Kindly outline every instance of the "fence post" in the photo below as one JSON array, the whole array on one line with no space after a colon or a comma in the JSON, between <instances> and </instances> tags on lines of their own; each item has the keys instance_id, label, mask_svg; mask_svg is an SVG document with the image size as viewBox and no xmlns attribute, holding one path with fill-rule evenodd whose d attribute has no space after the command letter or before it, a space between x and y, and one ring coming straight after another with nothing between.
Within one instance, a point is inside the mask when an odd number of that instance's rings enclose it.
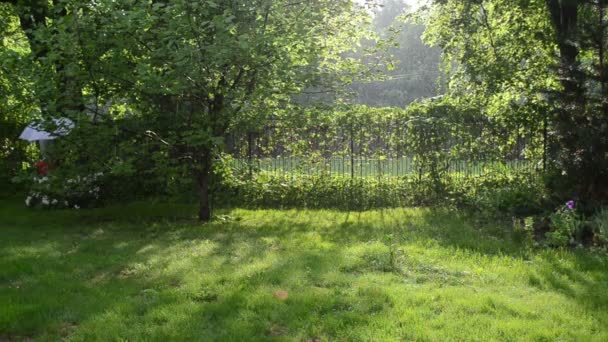
<instances>
[{"instance_id":1,"label":"fence post","mask_svg":"<svg viewBox=\"0 0 608 342\"><path fill-rule=\"evenodd\" d=\"M253 136L252 132L248 132L248 165L249 177L252 177L253 171Z\"/></svg>"},{"instance_id":2,"label":"fence post","mask_svg":"<svg viewBox=\"0 0 608 342\"><path fill-rule=\"evenodd\" d=\"M546 172L547 162L547 139L548 135L547 126L548 125L547 120L547 114L546 111L543 120L543 155L542 159L543 167L543 172Z\"/></svg>"},{"instance_id":3,"label":"fence post","mask_svg":"<svg viewBox=\"0 0 608 342\"><path fill-rule=\"evenodd\" d=\"M355 179L354 178L355 171L354 156L354 131L352 123L351 125L350 144L350 150L351 170L351 178Z\"/></svg>"}]
</instances>

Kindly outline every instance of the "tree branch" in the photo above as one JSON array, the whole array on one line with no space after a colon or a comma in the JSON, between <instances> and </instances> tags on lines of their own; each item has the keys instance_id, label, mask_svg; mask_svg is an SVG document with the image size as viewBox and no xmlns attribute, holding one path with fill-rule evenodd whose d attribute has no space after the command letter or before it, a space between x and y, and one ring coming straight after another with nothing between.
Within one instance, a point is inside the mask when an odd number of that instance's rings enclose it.
<instances>
[{"instance_id":1,"label":"tree branch","mask_svg":"<svg viewBox=\"0 0 608 342\"><path fill-rule=\"evenodd\" d=\"M480 7L482 11L483 15L484 25L485 25L488 32L489 37L491 46L493 51L494 56L497 60L498 57L496 49L495 42L494 44L493 32L488 20L488 15L482 1L480 4Z\"/></svg>"}]
</instances>

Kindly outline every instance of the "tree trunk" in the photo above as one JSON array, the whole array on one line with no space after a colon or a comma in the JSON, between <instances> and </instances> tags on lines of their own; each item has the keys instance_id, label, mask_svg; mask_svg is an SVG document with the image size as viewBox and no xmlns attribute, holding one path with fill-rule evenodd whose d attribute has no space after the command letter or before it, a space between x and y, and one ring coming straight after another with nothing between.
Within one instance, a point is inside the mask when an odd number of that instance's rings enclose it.
<instances>
[{"instance_id":1,"label":"tree trunk","mask_svg":"<svg viewBox=\"0 0 608 342\"><path fill-rule=\"evenodd\" d=\"M209 183L210 177L209 168L204 167L197 172L196 179L198 188L199 200L199 204L198 217L200 221L205 222L209 221L211 218L211 207L209 189Z\"/></svg>"},{"instance_id":2,"label":"tree trunk","mask_svg":"<svg viewBox=\"0 0 608 342\"><path fill-rule=\"evenodd\" d=\"M198 166L195 172L195 180L197 185L199 198L199 204L198 217L200 221L205 222L209 221L212 215L210 191L211 173L211 161L212 163L211 152L209 149L202 149L204 150L199 152L200 159L198 161Z\"/></svg>"}]
</instances>

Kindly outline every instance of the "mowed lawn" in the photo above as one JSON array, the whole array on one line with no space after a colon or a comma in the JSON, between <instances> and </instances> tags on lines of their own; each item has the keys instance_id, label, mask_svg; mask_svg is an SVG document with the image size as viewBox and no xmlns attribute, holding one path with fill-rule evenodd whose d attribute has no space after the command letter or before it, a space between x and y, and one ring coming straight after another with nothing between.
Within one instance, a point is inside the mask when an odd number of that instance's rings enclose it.
<instances>
[{"instance_id":1,"label":"mowed lawn","mask_svg":"<svg viewBox=\"0 0 608 342\"><path fill-rule=\"evenodd\" d=\"M316 341L471 340L608 341L608 257L584 251L535 250L526 246L520 234L513 233L511 223L484 223L446 210L406 209L363 212L291 210L225 210L214 223L200 224L192 219L192 206L142 203L96 210L62 211L26 210L19 202L0 200L0 341L22 340L127 341L215 341Z\"/></svg>"}]
</instances>

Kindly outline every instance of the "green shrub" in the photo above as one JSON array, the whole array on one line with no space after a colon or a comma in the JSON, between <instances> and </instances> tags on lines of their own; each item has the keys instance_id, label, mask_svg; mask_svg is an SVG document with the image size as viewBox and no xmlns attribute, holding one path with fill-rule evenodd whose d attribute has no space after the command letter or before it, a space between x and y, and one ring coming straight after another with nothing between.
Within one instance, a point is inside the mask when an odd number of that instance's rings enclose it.
<instances>
[{"instance_id":1,"label":"green shrub","mask_svg":"<svg viewBox=\"0 0 608 342\"><path fill-rule=\"evenodd\" d=\"M608 245L608 208L603 208L590 218L590 224L593 230L594 235L596 244L605 246Z\"/></svg>"},{"instance_id":2,"label":"green shrub","mask_svg":"<svg viewBox=\"0 0 608 342\"><path fill-rule=\"evenodd\" d=\"M265 172L254 173L252 177L224 171L220 181L214 189L214 203L221 205L273 208L297 207L316 208L329 208L345 210L359 210L411 206L457 206L461 208L510 216L538 211L541 203L542 187L535 177L522 174L510 175L497 173L482 177L460 178L446 178L439 187L436 180L425 175L420 178L416 176L398 177L379 177L353 178L346 176L327 174L312 175Z\"/></svg>"},{"instance_id":3,"label":"green shrub","mask_svg":"<svg viewBox=\"0 0 608 342\"><path fill-rule=\"evenodd\" d=\"M575 235L580 231L583 226L584 222L580 216L573 207L564 206L548 216L551 224L551 231L546 233L545 236L547 240L546 242L549 246L558 247L564 247L575 243Z\"/></svg>"},{"instance_id":4,"label":"green shrub","mask_svg":"<svg viewBox=\"0 0 608 342\"><path fill-rule=\"evenodd\" d=\"M495 215L523 217L539 214L543 212L543 204L547 196L542 181L536 174L523 172L521 173L489 173L484 176L465 178L461 181L454 182L452 189L452 196L456 201L459 206Z\"/></svg>"}]
</instances>

